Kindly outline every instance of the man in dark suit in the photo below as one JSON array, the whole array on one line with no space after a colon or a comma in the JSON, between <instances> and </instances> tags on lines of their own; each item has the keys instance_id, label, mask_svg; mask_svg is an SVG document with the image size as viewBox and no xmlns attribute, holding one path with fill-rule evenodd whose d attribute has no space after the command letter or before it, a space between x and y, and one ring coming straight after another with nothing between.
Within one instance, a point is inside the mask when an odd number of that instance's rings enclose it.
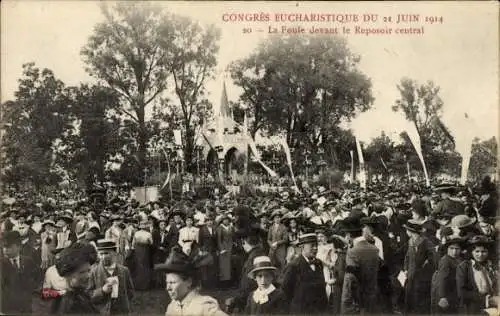
<instances>
[{"instance_id":1,"label":"man in dark suit","mask_svg":"<svg viewBox=\"0 0 500 316\"><path fill-rule=\"evenodd\" d=\"M362 312L370 314L379 312L379 307L383 301L379 301L380 295L378 284L379 271L382 261L379 255L380 250L374 245L375 241L372 233L373 225L378 224L375 218L366 217L354 221L352 224L351 237L355 237L353 240L353 247L348 249L346 256L346 265L349 266L359 267L360 278L359 282L360 288L360 308Z\"/></svg>"},{"instance_id":2,"label":"man in dark suit","mask_svg":"<svg viewBox=\"0 0 500 316\"><path fill-rule=\"evenodd\" d=\"M30 257L25 257L20 254L21 246L21 237L18 231L9 231L2 234L2 242L3 254L1 260L1 282L0 286L1 292L1 298L0 313L5 314L31 314L32 310L32 300L33 294L38 284L36 284L36 276L40 274L38 268Z\"/></svg>"},{"instance_id":3,"label":"man in dark suit","mask_svg":"<svg viewBox=\"0 0 500 316\"><path fill-rule=\"evenodd\" d=\"M302 251L302 255L290 262L285 269L283 279L282 288L290 302L290 309L295 314L322 314L327 311L328 301L326 294L326 284L323 272L323 265L321 261L316 258L318 247L318 243L316 234L306 234L299 237L298 242Z\"/></svg>"},{"instance_id":4,"label":"man in dark suit","mask_svg":"<svg viewBox=\"0 0 500 316\"><path fill-rule=\"evenodd\" d=\"M127 314L131 312L131 301L134 295L134 288L129 270L124 266L116 262L116 250L117 246L114 241L103 240L99 240L97 244L100 262L92 269L89 280L89 290L92 301L100 309L102 314L106 315Z\"/></svg>"},{"instance_id":5,"label":"man in dark suit","mask_svg":"<svg viewBox=\"0 0 500 316\"><path fill-rule=\"evenodd\" d=\"M217 279L217 275L215 267L218 267L217 258L217 242L216 229L214 226L214 218L212 215L208 215L205 219L205 224L199 230L199 246L202 251L210 254L214 260L213 260L212 264L202 268L202 284L204 288L212 288L216 285Z\"/></svg>"}]
</instances>

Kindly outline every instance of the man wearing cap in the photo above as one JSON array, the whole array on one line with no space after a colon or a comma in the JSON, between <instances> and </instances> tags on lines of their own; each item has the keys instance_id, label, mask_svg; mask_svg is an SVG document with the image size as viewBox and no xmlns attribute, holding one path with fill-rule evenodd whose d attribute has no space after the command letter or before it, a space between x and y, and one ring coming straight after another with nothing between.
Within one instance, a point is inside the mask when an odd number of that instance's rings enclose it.
<instances>
[{"instance_id":1,"label":"man wearing cap","mask_svg":"<svg viewBox=\"0 0 500 316\"><path fill-rule=\"evenodd\" d=\"M285 268L283 277L282 288L290 302L290 311L297 314L321 314L327 311L328 300L326 294L326 284L323 272L323 264L316 257L318 246L318 240L316 234L307 234L299 236L298 243L301 247L302 255L290 262Z\"/></svg>"},{"instance_id":2,"label":"man wearing cap","mask_svg":"<svg viewBox=\"0 0 500 316\"><path fill-rule=\"evenodd\" d=\"M127 314L131 312L131 301L134 295L134 288L129 270L124 266L116 262L117 250L116 242L112 240L99 240L97 243L98 253L100 261L91 271L89 282L89 290L91 294L92 302L100 309L102 314L108 315L119 314Z\"/></svg>"},{"instance_id":3,"label":"man wearing cap","mask_svg":"<svg viewBox=\"0 0 500 316\"><path fill-rule=\"evenodd\" d=\"M20 255L21 245L21 237L18 231L9 231L3 233L1 238L2 244L3 255L0 260L1 264L1 281L0 286L1 292L0 313L5 314L31 314L32 310L32 301L33 293L38 285L35 277L39 275L39 269L35 264L31 258Z\"/></svg>"}]
</instances>

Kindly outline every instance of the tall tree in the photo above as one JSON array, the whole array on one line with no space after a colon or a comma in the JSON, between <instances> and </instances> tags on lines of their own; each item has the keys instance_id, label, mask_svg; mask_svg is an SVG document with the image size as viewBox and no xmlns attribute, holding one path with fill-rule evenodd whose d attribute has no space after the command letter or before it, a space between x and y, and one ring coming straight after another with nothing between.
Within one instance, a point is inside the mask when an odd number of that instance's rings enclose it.
<instances>
[{"instance_id":1,"label":"tall tree","mask_svg":"<svg viewBox=\"0 0 500 316\"><path fill-rule=\"evenodd\" d=\"M148 4L128 2L120 2L111 9L104 3L101 8L106 20L95 27L94 32L81 52L87 66L86 71L93 76L105 82L120 95L122 102L120 112L138 126L135 130L137 139L137 155L140 168L146 168L147 146L149 135L146 122L146 108L156 100L167 88L170 63L173 54L168 48L175 38L171 23L167 23L165 16L158 8Z\"/></svg>"},{"instance_id":2,"label":"tall tree","mask_svg":"<svg viewBox=\"0 0 500 316\"><path fill-rule=\"evenodd\" d=\"M54 153L60 145L63 133L71 128L68 111L71 107L71 102L68 91L63 82L56 78L52 70L36 68L34 63L23 64L23 72L15 96L15 100L7 101L2 105L4 113L2 125L6 129L2 141L3 151L5 155L3 166L5 171L3 181L18 185L23 182L38 186L46 184L56 184L60 179L54 167Z\"/></svg>"},{"instance_id":3,"label":"tall tree","mask_svg":"<svg viewBox=\"0 0 500 316\"><path fill-rule=\"evenodd\" d=\"M387 174L391 172L391 167L390 162L395 149L394 142L383 132L377 137L372 139L370 143L366 147L364 151L364 156L366 163L373 173L383 174Z\"/></svg>"},{"instance_id":4,"label":"tall tree","mask_svg":"<svg viewBox=\"0 0 500 316\"><path fill-rule=\"evenodd\" d=\"M454 146L454 141L450 139L448 130L441 120L442 112L444 103L439 95L440 87L431 81L421 84L414 80L407 78L403 78L397 87L400 93L400 98L396 100L395 105L391 108L396 112L402 111L408 121L414 124L420 136L423 155L428 169L429 173L437 172L447 165L446 159L442 159L445 156L451 159L451 156L456 156L453 154ZM403 137L407 147L411 149L411 143L407 137Z\"/></svg>"},{"instance_id":5,"label":"tall tree","mask_svg":"<svg viewBox=\"0 0 500 316\"><path fill-rule=\"evenodd\" d=\"M74 124L79 127L76 132L68 135L64 142L68 145L66 149L58 154L59 163L72 172L74 177L84 183L89 187L93 185L96 181L101 182L105 182L105 169L106 163L110 162L112 157L118 153L123 145L123 138L120 137L120 130L121 120L114 110L119 106L119 99L117 94L111 88L100 86L94 86L83 85L72 89L73 100L72 113L74 120Z\"/></svg>"},{"instance_id":6,"label":"tall tree","mask_svg":"<svg viewBox=\"0 0 500 316\"><path fill-rule=\"evenodd\" d=\"M498 143L496 138L492 136L492 138L482 141L477 138L473 141L471 157L469 168L469 179L476 180L480 179L487 174L496 173L498 154Z\"/></svg>"},{"instance_id":7,"label":"tall tree","mask_svg":"<svg viewBox=\"0 0 500 316\"><path fill-rule=\"evenodd\" d=\"M189 18L174 15L170 15L170 22L174 31L174 41L167 43L163 42L163 50L171 50L172 56L169 62L169 69L173 79L174 85L174 90L180 105L181 114L180 118L182 123L184 155L186 166L191 167L196 135L195 130L206 118L210 116L211 106L210 102L206 98L206 92L205 85L208 79L214 79L214 70L217 63L216 55L219 49L218 42L220 38L220 30L213 26L203 27L197 22Z\"/></svg>"},{"instance_id":8,"label":"tall tree","mask_svg":"<svg viewBox=\"0 0 500 316\"><path fill-rule=\"evenodd\" d=\"M297 36L274 36L261 43L256 51L249 57L233 63L230 67L231 75L237 85L243 88L241 100L247 107L253 120L250 125L250 130L253 134L260 129L272 134L281 133L285 136L290 147L307 149L315 152L336 138L336 128L343 120L353 118L357 112L369 109L373 101L370 80L356 68L361 58L351 52L344 39L330 36Z\"/></svg>"}]
</instances>

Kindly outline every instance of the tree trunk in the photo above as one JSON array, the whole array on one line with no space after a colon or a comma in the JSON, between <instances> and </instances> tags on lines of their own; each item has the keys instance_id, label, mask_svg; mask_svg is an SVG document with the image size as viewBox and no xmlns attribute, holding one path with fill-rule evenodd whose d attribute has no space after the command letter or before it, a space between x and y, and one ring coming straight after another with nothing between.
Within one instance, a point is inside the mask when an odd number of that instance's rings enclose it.
<instances>
[{"instance_id":1,"label":"tree trunk","mask_svg":"<svg viewBox=\"0 0 500 316\"><path fill-rule=\"evenodd\" d=\"M147 160L146 162L147 154L147 132L145 122L145 111L144 106L145 105L141 104L137 113L139 126L138 145L138 150L139 170L140 170L139 174L141 175L140 179L136 179L138 184L143 185L145 176L145 170L144 170L147 166Z\"/></svg>"}]
</instances>

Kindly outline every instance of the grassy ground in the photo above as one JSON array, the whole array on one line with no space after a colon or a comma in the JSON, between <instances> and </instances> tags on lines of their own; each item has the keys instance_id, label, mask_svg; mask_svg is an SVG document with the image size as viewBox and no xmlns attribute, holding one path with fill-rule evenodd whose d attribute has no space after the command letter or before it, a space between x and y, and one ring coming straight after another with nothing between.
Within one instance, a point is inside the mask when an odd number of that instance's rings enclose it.
<instances>
[{"instance_id":1,"label":"grassy ground","mask_svg":"<svg viewBox=\"0 0 500 316\"><path fill-rule=\"evenodd\" d=\"M132 315L164 315L170 300L168 293L164 290L156 289L158 290L144 291L137 291L135 297L132 302L132 306L133 310ZM38 297L34 297L33 302L33 315L47 315L50 308L50 303L46 301L42 300ZM224 300L234 294L234 290L227 290L223 291L212 291L206 294L210 295L219 300L219 304L223 304Z\"/></svg>"}]
</instances>

